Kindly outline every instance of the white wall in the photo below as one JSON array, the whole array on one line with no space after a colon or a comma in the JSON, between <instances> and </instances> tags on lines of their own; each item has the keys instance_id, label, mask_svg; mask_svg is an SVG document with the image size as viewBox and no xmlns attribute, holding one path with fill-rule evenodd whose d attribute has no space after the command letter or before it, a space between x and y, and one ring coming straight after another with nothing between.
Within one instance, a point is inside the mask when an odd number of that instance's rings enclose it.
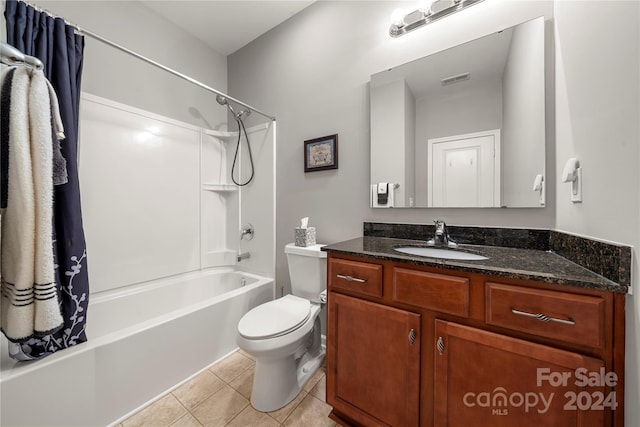
<instances>
[{"instance_id":1,"label":"white wall","mask_svg":"<svg viewBox=\"0 0 640 427\"><path fill-rule=\"evenodd\" d=\"M404 78L392 82L371 86L370 96L371 100L370 119L371 127L370 160L376 167L371 169L371 184L382 182L389 182L400 186L394 190L394 207L407 207L412 206L415 200L415 151L416 101L410 88Z\"/></svg>"},{"instance_id":2,"label":"white wall","mask_svg":"<svg viewBox=\"0 0 640 427\"><path fill-rule=\"evenodd\" d=\"M94 1L74 1L36 0L31 2L73 23L160 63L192 77L222 92L227 92L227 65L225 56L214 51L139 2L98 0ZM82 81L83 91L201 127L216 129L226 129L227 111L216 103L215 95L179 78L92 38L87 36L86 40Z\"/></svg>"},{"instance_id":3,"label":"white wall","mask_svg":"<svg viewBox=\"0 0 640 427\"><path fill-rule=\"evenodd\" d=\"M502 204L508 206L536 206L539 202L539 193L531 191L521 191L525 189L531 189L536 175L544 173L544 157L539 149L540 143L544 138L545 110L541 106L545 105L545 65L544 23L539 20L534 20L514 28L503 78L503 120L502 139L508 142L502 145L501 156L503 184L502 190Z\"/></svg>"},{"instance_id":4,"label":"white wall","mask_svg":"<svg viewBox=\"0 0 640 427\"><path fill-rule=\"evenodd\" d=\"M371 131L370 158L375 160L376 167L371 170L371 184L385 182L400 185L394 192L394 207L408 206L408 197L412 197L413 179L406 167L408 156L413 160L412 149L413 140L410 127L406 124L414 114L409 110L413 109L414 102L405 80L401 79L396 81L373 87L371 91Z\"/></svg>"},{"instance_id":5,"label":"white wall","mask_svg":"<svg viewBox=\"0 0 640 427\"><path fill-rule=\"evenodd\" d=\"M275 228L275 160L276 122L269 122L246 130L250 139L254 164L254 179L247 185L239 188L240 205L239 228L252 224L255 231L253 239L249 240L236 240L240 234L230 230L228 241L232 244L232 249L236 249L236 241L240 253L249 252L251 258L240 261L240 267L245 271L269 277L275 277ZM242 171L243 180L237 182L245 182L250 174L246 141L241 144ZM235 152L235 140L232 144L227 144L229 155Z\"/></svg>"},{"instance_id":6,"label":"white wall","mask_svg":"<svg viewBox=\"0 0 640 427\"><path fill-rule=\"evenodd\" d=\"M557 182L557 229L634 246L633 279L634 295L627 295L625 406L625 425L640 426L640 408L637 401L640 391L640 352L638 346L640 331L640 284L638 278L638 249L640 245L640 174L638 166L640 155L640 131L639 127L640 107L640 3L623 1L584 2L562 1L555 4L556 46L556 119L557 125L556 172L559 177L566 160L574 156L579 159L583 170L583 203L573 204L569 199L570 185Z\"/></svg>"},{"instance_id":7,"label":"white wall","mask_svg":"<svg viewBox=\"0 0 640 427\"><path fill-rule=\"evenodd\" d=\"M404 153L405 157L404 162L404 200L402 206L409 207L415 205L415 159L416 123L416 101L409 87L405 81L404 92L404 96L405 100L404 105L405 114L404 121Z\"/></svg>"}]
</instances>

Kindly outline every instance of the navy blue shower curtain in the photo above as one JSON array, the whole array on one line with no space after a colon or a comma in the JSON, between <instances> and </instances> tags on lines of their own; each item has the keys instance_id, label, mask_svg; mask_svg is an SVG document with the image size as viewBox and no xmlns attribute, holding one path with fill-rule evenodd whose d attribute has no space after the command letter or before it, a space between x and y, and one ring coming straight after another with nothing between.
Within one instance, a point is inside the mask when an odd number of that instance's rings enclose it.
<instances>
[{"instance_id":1,"label":"navy blue shower curtain","mask_svg":"<svg viewBox=\"0 0 640 427\"><path fill-rule=\"evenodd\" d=\"M5 12L7 32L7 42L24 53L38 58L43 62L45 75L54 88L59 100L59 107L66 137L61 143L61 152L66 160L68 183L54 186L54 253L56 268L56 280L65 326L57 333L39 338L33 338L21 345L25 358L40 358L59 350L86 341L85 328L89 291L86 250L81 211L77 164L78 123L81 75L83 61L84 37L75 33L73 27L66 25L63 19L49 16L20 1L7 0Z\"/></svg>"}]
</instances>

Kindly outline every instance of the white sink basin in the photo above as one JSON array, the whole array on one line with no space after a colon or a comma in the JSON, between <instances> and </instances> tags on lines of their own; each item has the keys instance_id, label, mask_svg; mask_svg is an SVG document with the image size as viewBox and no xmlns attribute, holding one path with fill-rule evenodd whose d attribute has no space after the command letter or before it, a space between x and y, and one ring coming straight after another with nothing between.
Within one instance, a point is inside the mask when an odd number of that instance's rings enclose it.
<instances>
[{"instance_id":1,"label":"white sink basin","mask_svg":"<svg viewBox=\"0 0 640 427\"><path fill-rule=\"evenodd\" d=\"M435 258L461 260L485 260L489 258L484 256L462 251L456 250L427 247L399 247L393 249L396 251L407 254Z\"/></svg>"}]
</instances>

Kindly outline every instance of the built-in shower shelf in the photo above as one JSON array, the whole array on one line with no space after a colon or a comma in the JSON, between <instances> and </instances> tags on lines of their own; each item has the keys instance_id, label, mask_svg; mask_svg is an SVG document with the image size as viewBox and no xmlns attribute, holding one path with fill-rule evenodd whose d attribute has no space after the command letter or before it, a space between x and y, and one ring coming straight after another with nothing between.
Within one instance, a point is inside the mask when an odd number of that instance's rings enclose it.
<instances>
[{"instance_id":1,"label":"built-in shower shelf","mask_svg":"<svg viewBox=\"0 0 640 427\"><path fill-rule=\"evenodd\" d=\"M206 183L202 184L202 189L206 191L223 192L230 192L237 191L238 187L236 185L232 184L219 184L209 183Z\"/></svg>"},{"instance_id":2,"label":"built-in shower shelf","mask_svg":"<svg viewBox=\"0 0 640 427\"><path fill-rule=\"evenodd\" d=\"M238 131L223 131L206 129L202 129L202 132L206 135L214 137L223 142L232 141L236 141L238 138ZM271 123L264 123L254 126L250 127L246 129L247 133L250 134L263 130L268 129Z\"/></svg>"},{"instance_id":3,"label":"built-in shower shelf","mask_svg":"<svg viewBox=\"0 0 640 427\"><path fill-rule=\"evenodd\" d=\"M224 142L228 141L235 140L238 138L238 131L234 132L222 131L215 130L203 129L203 133L210 136L214 137Z\"/></svg>"}]
</instances>

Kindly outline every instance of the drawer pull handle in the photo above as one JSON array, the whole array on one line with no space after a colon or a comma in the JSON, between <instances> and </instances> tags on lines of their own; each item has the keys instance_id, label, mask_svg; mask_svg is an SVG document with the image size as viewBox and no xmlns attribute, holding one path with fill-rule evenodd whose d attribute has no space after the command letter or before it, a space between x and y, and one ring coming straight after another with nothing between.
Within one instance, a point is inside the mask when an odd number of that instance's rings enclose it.
<instances>
[{"instance_id":1,"label":"drawer pull handle","mask_svg":"<svg viewBox=\"0 0 640 427\"><path fill-rule=\"evenodd\" d=\"M408 336L408 340L411 346L412 345L413 345L415 341L416 337L416 334L413 328L409 332Z\"/></svg>"},{"instance_id":2,"label":"drawer pull handle","mask_svg":"<svg viewBox=\"0 0 640 427\"><path fill-rule=\"evenodd\" d=\"M547 322L554 322L569 325L574 325L577 323L570 318L566 320L552 317L541 313L530 313L518 310L511 308L511 312L514 314L529 317L534 318L540 321Z\"/></svg>"},{"instance_id":3,"label":"drawer pull handle","mask_svg":"<svg viewBox=\"0 0 640 427\"><path fill-rule=\"evenodd\" d=\"M356 278L351 276L347 276L339 274L337 274L337 276L338 278L346 280L350 282L355 282L364 283L368 280L364 279Z\"/></svg>"},{"instance_id":4,"label":"drawer pull handle","mask_svg":"<svg viewBox=\"0 0 640 427\"><path fill-rule=\"evenodd\" d=\"M438 339L436 344L439 355L443 355L445 346L443 338L440 336Z\"/></svg>"}]
</instances>

